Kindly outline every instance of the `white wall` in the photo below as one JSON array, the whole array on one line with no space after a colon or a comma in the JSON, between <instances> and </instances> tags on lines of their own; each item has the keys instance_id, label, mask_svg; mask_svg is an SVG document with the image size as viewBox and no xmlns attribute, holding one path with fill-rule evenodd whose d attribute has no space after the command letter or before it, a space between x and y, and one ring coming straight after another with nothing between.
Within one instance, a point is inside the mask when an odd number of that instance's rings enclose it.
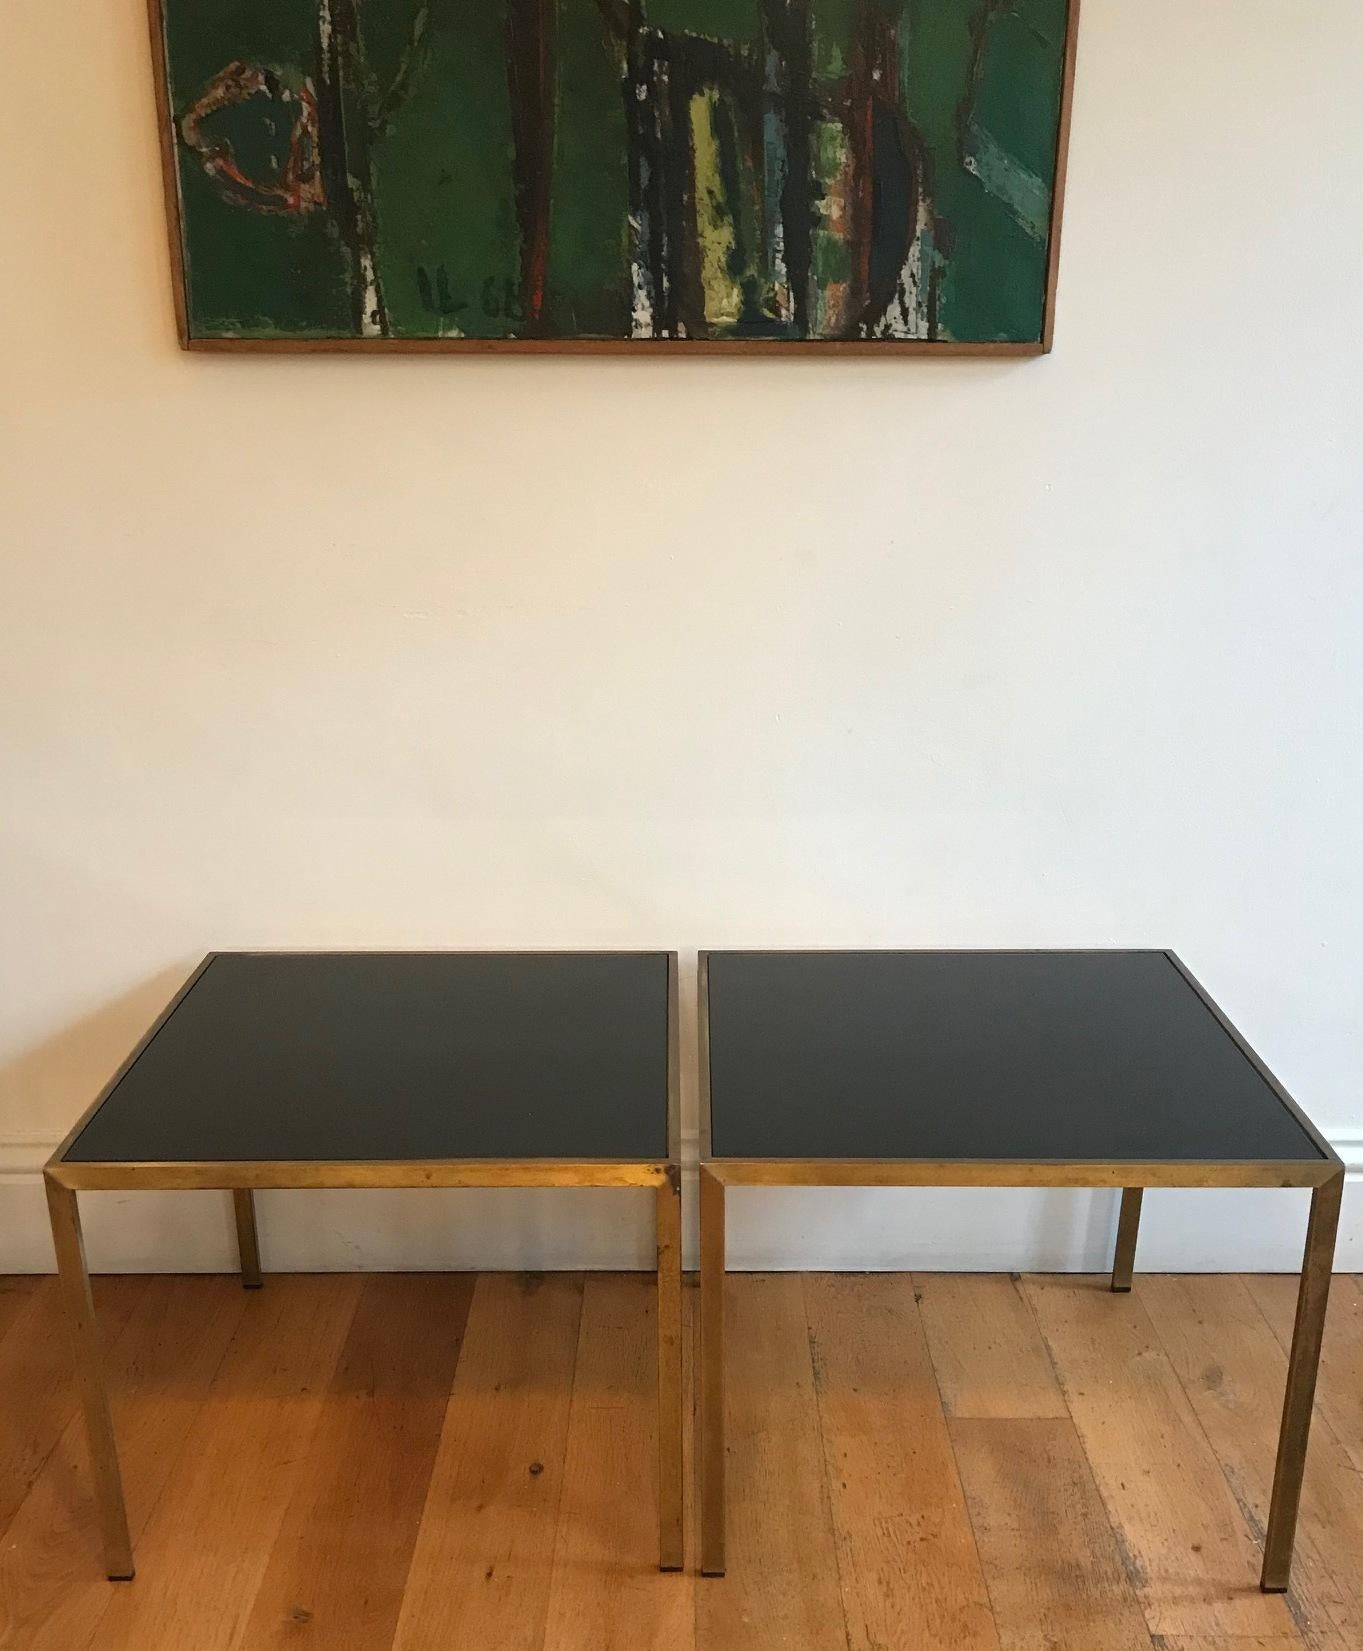
<instances>
[{"instance_id":1,"label":"white wall","mask_svg":"<svg viewBox=\"0 0 1363 1651\"><path fill-rule=\"evenodd\" d=\"M1173 944L1320 1123L1346 1143L1363 1141L1363 782L1360 778L1363 474L1360 318L1363 9L1353 0L1085 0L1055 354L1024 363L220 359L183 357L174 344L142 0L8 0L0 80L4 552L0 573L0 1170L22 1171L80 1110L198 953L240 945ZM1107 1194L750 1194L734 1204L735 1256L764 1264L1096 1265L1114 1217ZM643 1259L646 1212L626 1195L336 1196L264 1200L267 1261L315 1265ZM1183 1193L1151 1198L1142 1261L1170 1265L1295 1265L1302 1213L1295 1197ZM216 1265L228 1254L222 1198L95 1199L90 1223L97 1264ZM0 1268L48 1264L36 1182L0 1174ZM1363 1266L1363 1194L1352 1192L1345 1256Z\"/></svg>"}]
</instances>

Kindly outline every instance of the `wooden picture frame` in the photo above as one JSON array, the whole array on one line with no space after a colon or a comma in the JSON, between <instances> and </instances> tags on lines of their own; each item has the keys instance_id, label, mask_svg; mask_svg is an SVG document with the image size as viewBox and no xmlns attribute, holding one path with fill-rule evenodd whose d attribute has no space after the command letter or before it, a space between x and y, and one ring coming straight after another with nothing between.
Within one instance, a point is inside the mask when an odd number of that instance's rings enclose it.
<instances>
[{"instance_id":1,"label":"wooden picture frame","mask_svg":"<svg viewBox=\"0 0 1363 1651\"><path fill-rule=\"evenodd\" d=\"M177 115L167 50L167 12L178 0L147 0L177 337L183 350L208 353L537 354L582 355L827 357L930 357L1027 358L1050 353L1054 343L1060 253L1081 0L1054 0L1066 10L1060 67L1053 181L1046 216L1046 239L1039 325L1034 338L863 336L810 337L686 336L419 336L389 328L375 336L329 333L259 335L248 330L222 331L196 321L191 297L187 227L181 184L183 114ZM602 11L636 11L641 0L594 0ZM556 0L508 0L512 4L553 6ZM354 7L354 0L330 0L337 6Z\"/></svg>"}]
</instances>

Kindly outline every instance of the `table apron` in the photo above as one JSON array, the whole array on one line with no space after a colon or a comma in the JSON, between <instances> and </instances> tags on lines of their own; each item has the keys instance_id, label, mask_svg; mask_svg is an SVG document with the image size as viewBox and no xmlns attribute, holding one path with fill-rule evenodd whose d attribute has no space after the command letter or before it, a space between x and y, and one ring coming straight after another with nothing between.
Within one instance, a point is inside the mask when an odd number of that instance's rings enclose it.
<instances>
[{"instance_id":1,"label":"table apron","mask_svg":"<svg viewBox=\"0 0 1363 1651\"><path fill-rule=\"evenodd\" d=\"M574 1187L656 1187L676 1180L677 1168L662 1161L470 1159L466 1160L336 1161L129 1162L115 1163L52 1161L44 1172L58 1184L74 1190L319 1189L472 1187L499 1188Z\"/></svg>"},{"instance_id":2,"label":"table apron","mask_svg":"<svg viewBox=\"0 0 1363 1651\"><path fill-rule=\"evenodd\" d=\"M762 1159L708 1159L702 1160L701 1169L727 1185L772 1186L891 1186L1096 1188L1153 1187L1212 1188L1314 1188L1342 1173L1337 1158L1314 1161L1179 1161Z\"/></svg>"}]
</instances>

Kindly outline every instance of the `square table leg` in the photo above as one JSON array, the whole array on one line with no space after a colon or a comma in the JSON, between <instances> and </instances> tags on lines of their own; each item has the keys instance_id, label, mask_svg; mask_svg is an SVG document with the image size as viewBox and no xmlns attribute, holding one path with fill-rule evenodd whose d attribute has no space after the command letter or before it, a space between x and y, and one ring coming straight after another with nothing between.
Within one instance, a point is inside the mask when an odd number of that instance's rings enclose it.
<instances>
[{"instance_id":1,"label":"square table leg","mask_svg":"<svg viewBox=\"0 0 1363 1651\"><path fill-rule=\"evenodd\" d=\"M1265 1592L1284 1592L1288 1585L1333 1263L1344 1177L1342 1171L1313 1191L1289 1364L1260 1585Z\"/></svg>"},{"instance_id":2,"label":"square table leg","mask_svg":"<svg viewBox=\"0 0 1363 1651\"><path fill-rule=\"evenodd\" d=\"M670 1164L666 1179L656 1188L659 1498L660 1570L681 1570L684 1562L683 1508L682 1222L679 1168Z\"/></svg>"},{"instance_id":3,"label":"square table leg","mask_svg":"<svg viewBox=\"0 0 1363 1651\"><path fill-rule=\"evenodd\" d=\"M725 1570L725 1477L724 1378L725 1197L724 1183L703 1164L700 1168L700 1312L701 1320L700 1405L701 1572L706 1575L723 1575Z\"/></svg>"},{"instance_id":4,"label":"square table leg","mask_svg":"<svg viewBox=\"0 0 1363 1651\"><path fill-rule=\"evenodd\" d=\"M92 1465L96 1503L107 1573L111 1580L130 1580L134 1571L126 1511L77 1202L77 1193L48 1176L45 1183L57 1264L71 1332L75 1371Z\"/></svg>"},{"instance_id":5,"label":"square table leg","mask_svg":"<svg viewBox=\"0 0 1363 1651\"><path fill-rule=\"evenodd\" d=\"M1127 1292L1131 1291L1143 1194L1142 1187L1124 1188L1122 1192L1111 1287L1114 1292Z\"/></svg>"},{"instance_id":6,"label":"square table leg","mask_svg":"<svg viewBox=\"0 0 1363 1651\"><path fill-rule=\"evenodd\" d=\"M234 1210L242 1284L244 1288L261 1288L262 1280L253 1190L247 1188L233 1189Z\"/></svg>"}]
</instances>

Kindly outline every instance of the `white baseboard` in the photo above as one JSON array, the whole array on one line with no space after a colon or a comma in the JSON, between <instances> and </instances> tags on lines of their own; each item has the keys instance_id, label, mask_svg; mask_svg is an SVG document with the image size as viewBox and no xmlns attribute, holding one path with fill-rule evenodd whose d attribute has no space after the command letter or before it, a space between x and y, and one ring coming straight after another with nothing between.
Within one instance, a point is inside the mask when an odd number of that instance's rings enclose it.
<instances>
[{"instance_id":1,"label":"white baseboard","mask_svg":"<svg viewBox=\"0 0 1363 1651\"><path fill-rule=\"evenodd\" d=\"M1114 1192L993 1189L772 1189L732 1190L728 1218L729 1260L736 1270L827 1270L1100 1271L1109 1265L1118 1203ZM576 1188L568 1191L484 1190L268 1192L257 1195L263 1264L275 1271L482 1269L492 1270L645 1269L652 1266L652 1209L649 1194ZM1300 1265L1308 1194L1303 1192L1154 1190L1145 1198L1138 1265L1149 1271L1295 1271ZM225 1193L107 1193L81 1195L91 1269L106 1272L219 1272L236 1266L230 1202ZM34 1136L0 1138L0 1273L46 1272L54 1266L39 1171L56 1142ZM1363 1271L1363 1128L1326 1132L1349 1170L1337 1254L1339 1271ZM694 1259L696 1141L683 1141L688 1266Z\"/></svg>"}]
</instances>

